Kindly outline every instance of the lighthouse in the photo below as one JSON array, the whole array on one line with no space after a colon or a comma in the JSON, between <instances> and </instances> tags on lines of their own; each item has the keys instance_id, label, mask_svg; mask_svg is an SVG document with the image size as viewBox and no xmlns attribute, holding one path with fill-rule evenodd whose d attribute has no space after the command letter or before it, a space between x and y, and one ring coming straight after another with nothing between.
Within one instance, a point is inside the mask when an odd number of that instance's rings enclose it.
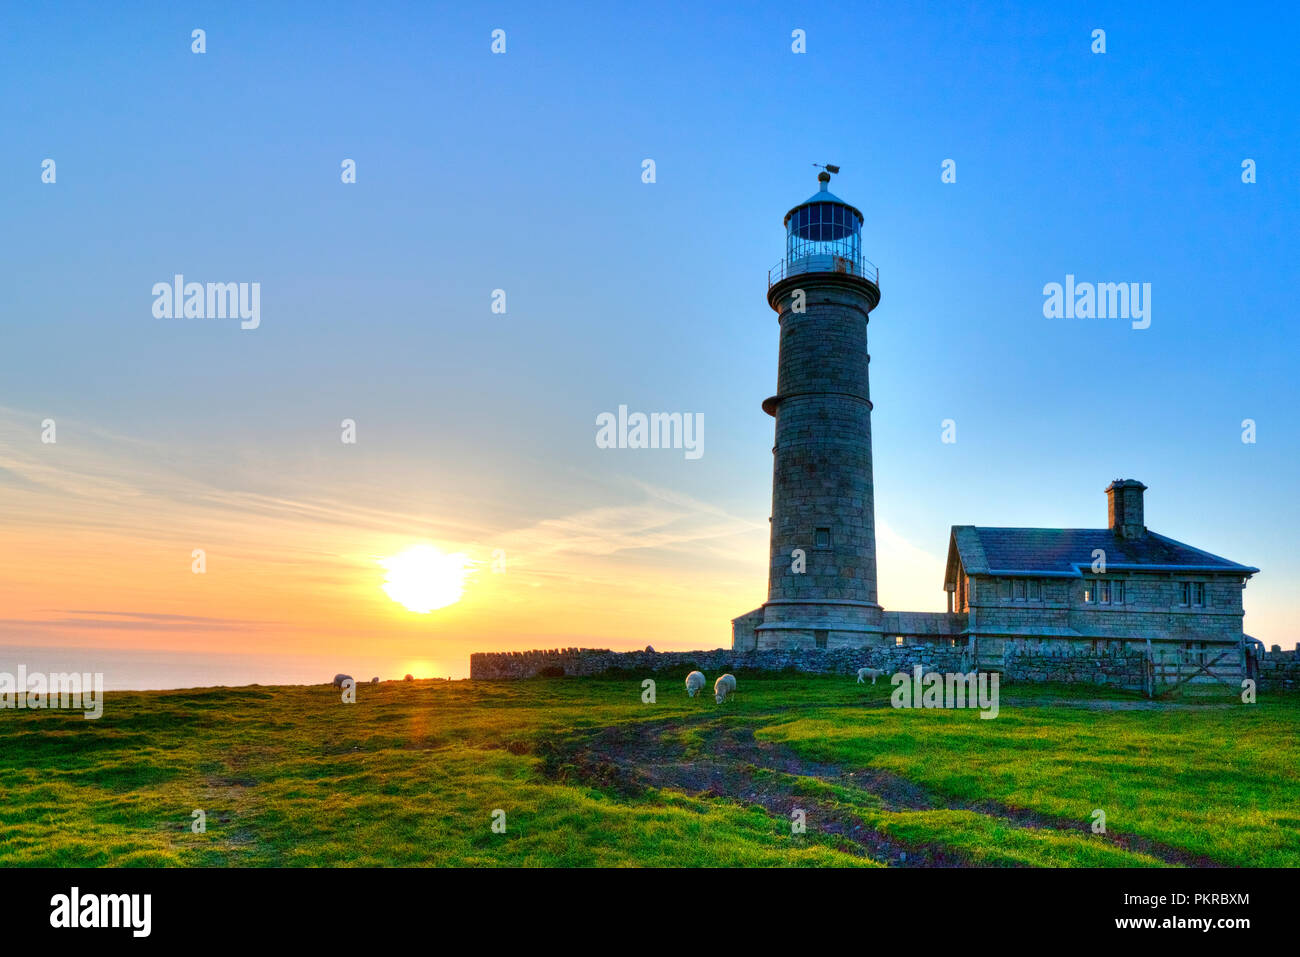
<instances>
[{"instance_id":1,"label":"lighthouse","mask_svg":"<svg viewBox=\"0 0 1300 957\"><path fill-rule=\"evenodd\" d=\"M775 421L768 597L754 621L754 647L759 650L863 646L880 641L882 612L878 603L869 381L868 327L870 314L880 302L879 271L862 255L862 212L829 191L831 173L822 169L817 192L785 214L786 255L768 274L767 302L777 314L780 329L777 389L761 406Z\"/></svg>"}]
</instances>

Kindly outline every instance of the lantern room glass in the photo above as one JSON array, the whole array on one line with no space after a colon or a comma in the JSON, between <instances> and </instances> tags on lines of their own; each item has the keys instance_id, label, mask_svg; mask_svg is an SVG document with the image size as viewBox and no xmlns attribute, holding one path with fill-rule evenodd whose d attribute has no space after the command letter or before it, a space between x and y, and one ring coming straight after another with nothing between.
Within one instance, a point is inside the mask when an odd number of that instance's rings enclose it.
<instances>
[{"instance_id":1,"label":"lantern room glass","mask_svg":"<svg viewBox=\"0 0 1300 957\"><path fill-rule=\"evenodd\" d=\"M800 261L820 257L847 260L856 272L861 263L861 217L852 209L839 203L829 202L815 202L799 207L790 214L787 224L787 261L793 267Z\"/></svg>"}]
</instances>

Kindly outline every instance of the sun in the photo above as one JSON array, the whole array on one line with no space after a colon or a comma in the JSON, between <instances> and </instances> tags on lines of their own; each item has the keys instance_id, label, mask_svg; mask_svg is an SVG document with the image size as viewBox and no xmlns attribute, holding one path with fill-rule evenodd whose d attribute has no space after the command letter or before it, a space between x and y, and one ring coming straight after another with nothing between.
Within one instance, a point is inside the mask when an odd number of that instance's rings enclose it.
<instances>
[{"instance_id":1,"label":"sun","mask_svg":"<svg viewBox=\"0 0 1300 957\"><path fill-rule=\"evenodd\" d=\"M461 553L445 554L432 545L422 544L411 546L390 557L379 559L379 563L387 572L383 589L390 598L410 611L423 614L455 604L463 595L466 579L474 564L467 556Z\"/></svg>"}]
</instances>

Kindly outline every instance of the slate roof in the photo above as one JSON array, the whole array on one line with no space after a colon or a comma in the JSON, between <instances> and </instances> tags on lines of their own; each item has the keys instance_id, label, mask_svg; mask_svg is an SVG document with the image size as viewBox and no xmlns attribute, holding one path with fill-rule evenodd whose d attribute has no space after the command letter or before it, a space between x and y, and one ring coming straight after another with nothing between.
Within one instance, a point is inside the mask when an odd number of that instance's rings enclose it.
<instances>
[{"instance_id":1,"label":"slate roof","mask_svg":"<svg viewBox=\"0 0 1300 957\"><path fill-rule=\"evenodd\" d=\"M1150 531L1138 539L1125 539L1110 529L1071 529L952 526L946 582L955 581L955 559L959 558L968 575L1029 575L1063 577L1080 577L1092 565L1094 549L1104 549L1108 569L1122 570L1219 572L1240 575L1256 574L1260 569L1239 564Z\"/></svg>"}]
</instances>

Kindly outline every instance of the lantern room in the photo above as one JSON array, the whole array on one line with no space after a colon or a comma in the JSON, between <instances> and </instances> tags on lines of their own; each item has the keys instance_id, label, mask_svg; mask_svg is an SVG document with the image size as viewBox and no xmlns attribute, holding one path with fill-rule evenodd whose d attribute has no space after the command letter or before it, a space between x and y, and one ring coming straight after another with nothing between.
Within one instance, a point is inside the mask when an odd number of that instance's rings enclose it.
<instances>
[{"instance_id":1,"label":"lantern room","mask_svg":"<svg viewBox=\"0 0 1300 957\"><path fill-rule=\"evenodd\" d=\"M862 276L875 282L878 278L874 265L863 259L861 243L862 213L829 191L830 173L822 172L818 177L820 190L806 201L790 210L785 218L787 236L785 260L774 269L769 277L770 283L797 273L818 272L839 272Z\"/></svg>"}]
</instances>

